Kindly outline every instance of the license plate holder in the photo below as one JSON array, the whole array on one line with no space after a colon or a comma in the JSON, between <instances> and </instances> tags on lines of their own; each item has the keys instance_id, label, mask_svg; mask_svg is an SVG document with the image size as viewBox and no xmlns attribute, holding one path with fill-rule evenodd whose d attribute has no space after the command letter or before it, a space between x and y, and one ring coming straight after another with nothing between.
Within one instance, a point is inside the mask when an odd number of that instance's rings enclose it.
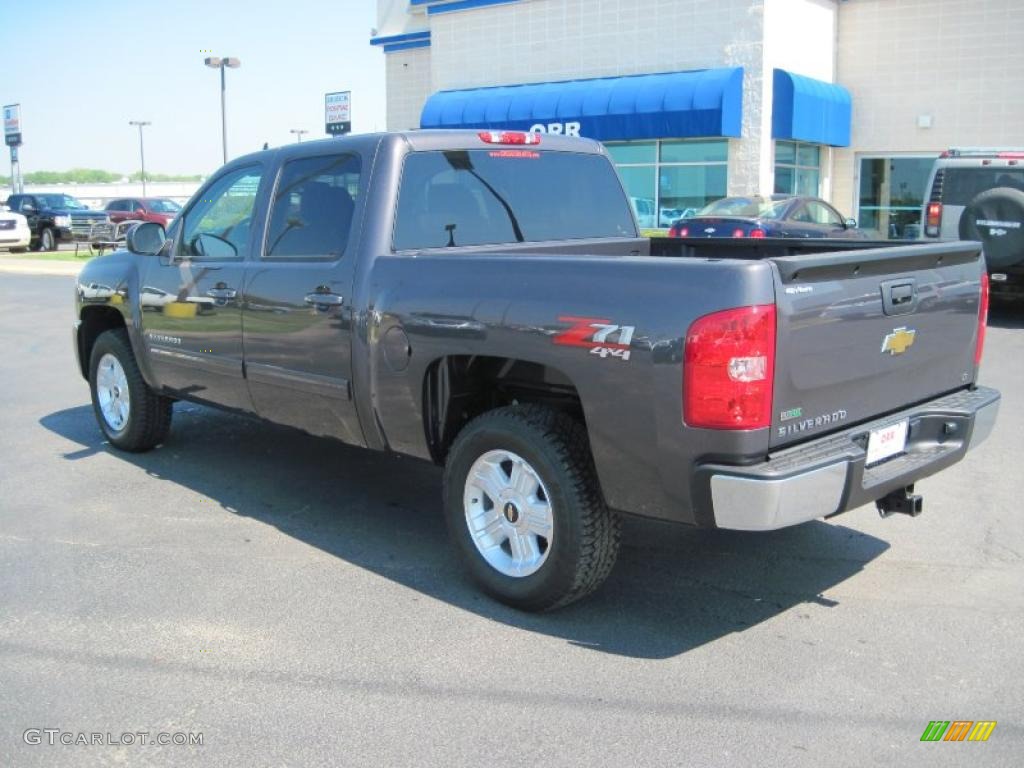
<instances>
[{"instance_id":1,"label":"license plate holder","mask_svg":"<svg viewBox=\"0 0 1024 768\"><path fill-rule=\"evenodd\" d=\"M909 420L905 419L894 424L870 431L867 446L866 466L870 466L903 452L905 448L909 424Z\"/></svg>"}]
</instances>

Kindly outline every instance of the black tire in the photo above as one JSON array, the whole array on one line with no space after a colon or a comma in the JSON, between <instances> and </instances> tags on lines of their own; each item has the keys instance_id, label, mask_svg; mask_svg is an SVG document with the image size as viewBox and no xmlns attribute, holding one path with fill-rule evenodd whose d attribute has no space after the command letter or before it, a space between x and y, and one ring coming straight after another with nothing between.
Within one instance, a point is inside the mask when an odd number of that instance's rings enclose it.
<instances>
[{"instance_id":1,"label":"black tire","mask_svg":"<svg viewBox=\"0 0 1024 768\"><path fill-rule=\"evenodd\" d=\"M44 228L40 233L38 245L38 250L43 251L52 251L57 249L57 243L55 233L51 228Z\"/></svg>"},{"instance_id":2,"label":"black tire","mask_svg":"<svg viewBox=\"0 0 1024 768\"><path fill-rule=\"evenodd\" d=\"M1002 269L1024 261L1024 191L1010 187L997 187L980 193L971 200L962 213L958 232L962 239L981 241L989 271ZM988 224L978 222L993 222Z\"/></svg>"},{"instance_id":3,"label":"black tire","mask_svg":"<svg viewBox=\"0 0 1024 768\"><path fill-rule=\"evenodd\" d=\"M18 253L18 254L26 252L27 249L23 247L16 247L10 249L11 254L12 253Z\"/></svg>"},{"instance_id":4,"label":"black tire","mask_svg":"<svg viewBox=\"0 0 1024 768\"><path fill-rule=\"evenodd\" d=\"M126 330L118 329L103 332L95 342L90 356L89 381L94 413L100 428L113 446L131 452L142 452L150 450L164 441L170 428L173 402L170 398L156 394L144 381L134 356ZM100 361L106 353L114 356L123 369L127 383L129 396L128 415L122 428L116 429L109 424L103 415L97 391L97 371Z\"/></svg>"},{"instance_id":5,"label":"black tire","mask_svg":"<svg viewBox=\"0 0 1024 768\"><path fill-rule=\"evenodd\" d=\"M451 539L467 571L485 592L502 602L526 611L543 611L562 607L589 594L603 583L614 566L620 543L620 520L607 506L600 490L585 428L569 416L542 406L523 405L500 408L483 414L466 425L455 440L447 459L444 478L444 509ZM548 556L539 569L527 576L508 576L490 565L475 544L467 524L463 499L468 473L477 459L492 450L511 451L528 462L546 487L554 525Z\"/></svg>"}]
</instances>

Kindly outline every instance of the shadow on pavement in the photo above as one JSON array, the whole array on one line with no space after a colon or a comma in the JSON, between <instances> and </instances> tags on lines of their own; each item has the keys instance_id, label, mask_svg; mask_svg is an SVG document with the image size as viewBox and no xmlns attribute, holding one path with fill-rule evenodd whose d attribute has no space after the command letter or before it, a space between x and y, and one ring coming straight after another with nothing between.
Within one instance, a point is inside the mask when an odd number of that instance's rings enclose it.
<instances>
[{"instance_id":1,"label":"shadow on pavement","mask_svg":"<svg viewBox=\"0 0 1024 768\"><path fill-rule=\"evenodd\" d=\"M89 405L52 413L39 421L47 429L82 446L63 457L72 462L104 452L205 496L235 514L256 518L295 538L430 597L505 624L561 638L573 644L608 653L640 658L667 658L758 624L803 603L836 604L820 595L856 573L889 547L885 542L837 524L816 522L781 531L755 534L699 529L628 519L620 561L605 586L586 600L551 614L533 615L512 610L481 595L464 577L451 556L441 512L441 471L426 462L353 448L288 429L186 403L175 405L175 422L167 444L148 454L120 453L104 442Z\"/></svg>"}]
</instances>

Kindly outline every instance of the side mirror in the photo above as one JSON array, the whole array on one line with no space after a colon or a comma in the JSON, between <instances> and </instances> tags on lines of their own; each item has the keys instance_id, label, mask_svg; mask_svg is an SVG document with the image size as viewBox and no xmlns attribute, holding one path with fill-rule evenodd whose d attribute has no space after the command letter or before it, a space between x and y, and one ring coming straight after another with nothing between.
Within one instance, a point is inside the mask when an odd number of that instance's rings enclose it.
<instances>
[{"instance_id":1,"label":"side mirror","mask_svg":"<svg viewBox=\"0 0 1024 768\"><path fill-rule=\"evenodd\" d=\"M129 251L138 255L154 255L158 254L167 238L163 226L153 222L143 222L129 229L126 235L126 246Z\"/></svg>"},{"instance_id":2,"label":"side mirror","mask_svg":"<svg viewBox=\"0 0 1024 768\"><path fill-rule=\"evenodd\" d=\"M24 213L32 213L36 212L35 206L30 203L26 203L22 205L21 212Z\"/></svg>"},{"instance_id":3,"label":"side mirror","mask_svg":"<svg viewBox=\"0 0 1024 768\"><path fill-rule=\"evenodd\" d=\"M854 218L849 218L845 220L844 224L847 229L857 229L857 222Z\"/></svg>"}]
</instances>

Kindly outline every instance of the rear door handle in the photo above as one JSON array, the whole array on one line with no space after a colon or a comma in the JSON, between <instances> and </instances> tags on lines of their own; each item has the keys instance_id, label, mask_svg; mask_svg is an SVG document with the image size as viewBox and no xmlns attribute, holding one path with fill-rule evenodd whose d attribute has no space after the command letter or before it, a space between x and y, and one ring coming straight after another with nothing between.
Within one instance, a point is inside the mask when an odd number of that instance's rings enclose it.
<instances>
[{"instance_id":1,"label":"rear door handle","mask_svg":"<svg viewBox=\"0 0 1024 768\"><path fill-rule=\"evenodd\" d=\"M342 296L334 293L327 292L325 293L315 292L307 294L304 298L305 303L318 306L339 306L343 304L344 300Z\"/></svg>"},{"instance_id":2,"label":"rear door handle","mask_svg":"<svg viewBox=\"0 0 1024 768\"><path fill-rule=\"evenodd\" d=\"M206 293L207 296L215 299L234 299L237 295L237 290L230 288L211 288Z\"/></svg>"}]
</instances>

